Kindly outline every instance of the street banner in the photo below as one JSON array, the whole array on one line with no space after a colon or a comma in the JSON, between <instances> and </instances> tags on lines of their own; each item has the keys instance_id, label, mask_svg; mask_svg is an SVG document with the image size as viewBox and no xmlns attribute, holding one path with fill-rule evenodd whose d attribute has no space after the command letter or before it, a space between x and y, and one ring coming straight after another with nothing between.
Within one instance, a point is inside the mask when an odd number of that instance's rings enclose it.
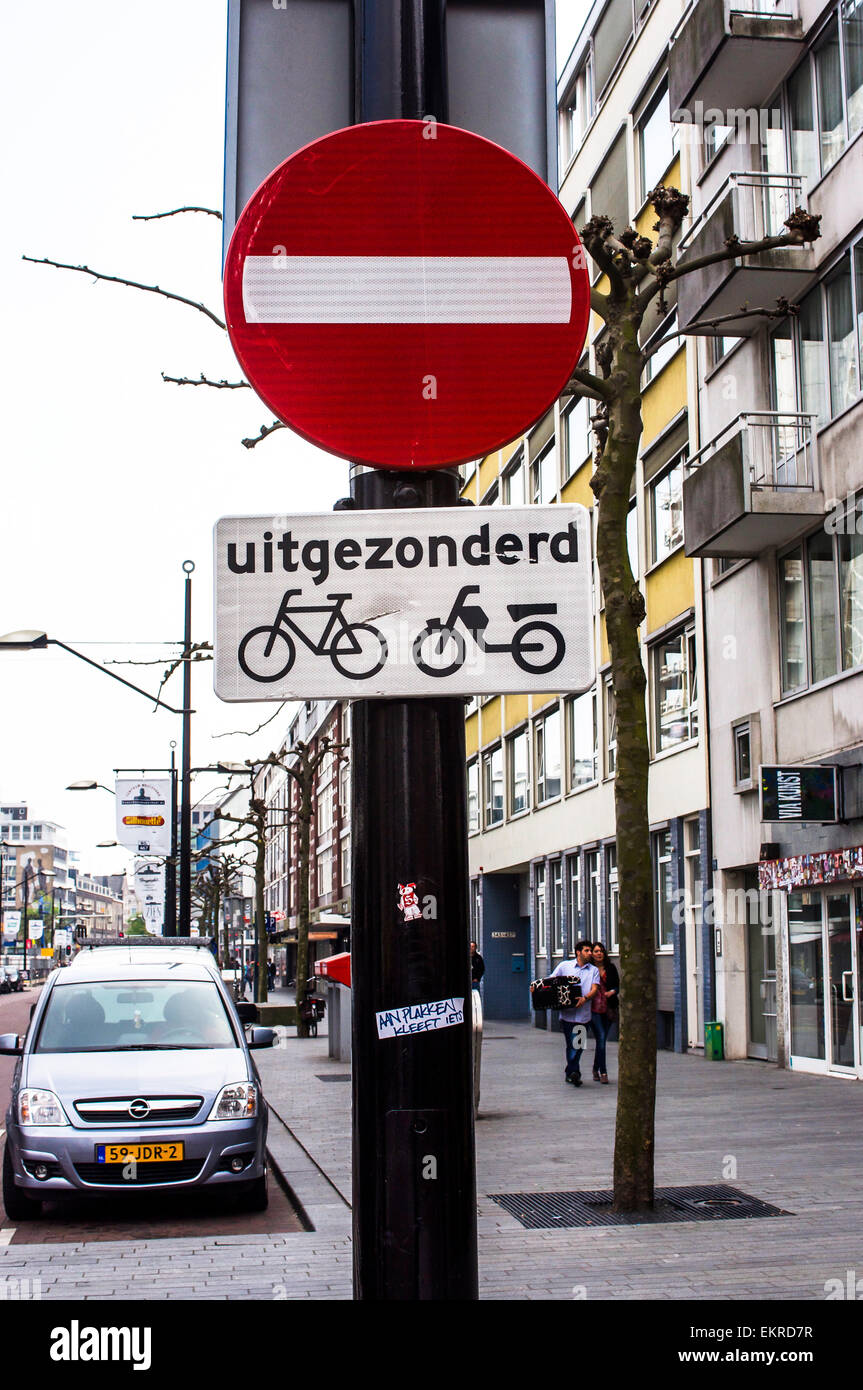
<instances>
[{"instance_id":1,"label":"street banner","mask_svg":"<svg viewBox=\"0 0 863 1390\"><path fill-rule=\"evenodd\" d=\"M41 941L44 933L44 921L40 918L28 919L28 936L31 942L36 942Z\"/></svg>"},{"instance_id":2,"label":"street banner","mask_svg":"<svg viewBox=\"0 0 863 1390\"><path fill-rule=\"evenodd\" d=\"M120 845L136 853L146 855L168 855L171 851L171 779L133 780L117 778L116 782L117 840Z\"/></svg>"},{"instance_id":3,"label":"street banner","mask_svg":"<svg viewBox=\"0 0 863 1390\"><path fill-rule=\"evenodd\" d=\"M3 919L2 938L4 942L10 942L16 940L20 928L21 916L21 910L8 910L4 912Z\"/></svg>"},{"instance_id":4,"label":"street banner","mask_svg":"<svg viewBox=\"0 0 863 1390\"><path fill-rule=\"evenodd\" d=\"M146 928L151 934L162 935L164 930L165 872L165 863L145 858L135 859L133 879L134 890Z\"/></svg>"},{"instance_id":5,"label":"street banner","mask_svg":"<svg viewBox=\"0 0 863 1390\"><path fill-rule=\"evenodd\" d=\"M71 944L72 933L71 929L63 928L58 928L54 930L53 945L55 951L60 950Z\"/></svg>"},{"instance_id":6,"label":"street banner","mask_svg":"<svg viewBox=\"0 0 863 1390\"><path fill-rule=\"evenodd\" d=\"M594 682L590 518L583 505L425 509L222 519L215 529L216 620L215 625L215 691L225 701L323 698L424 697L554 691L580 694Z\"/></svg>"}]
</instances>

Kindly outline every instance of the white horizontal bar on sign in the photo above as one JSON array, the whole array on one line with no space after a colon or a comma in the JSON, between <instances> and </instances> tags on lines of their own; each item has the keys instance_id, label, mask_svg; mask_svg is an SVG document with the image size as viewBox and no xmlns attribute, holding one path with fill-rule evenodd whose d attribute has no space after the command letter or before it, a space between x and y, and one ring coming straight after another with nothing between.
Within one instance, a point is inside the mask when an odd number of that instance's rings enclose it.
<instances>
[{"instance_id":1,"label":"white horizontal bar on sign","mask_svg":"<svg viewBox=\"0 0 863 1390\"><path fill-rule=\"evenodd\" d=\"M243 268L243 303L247 323L567 323L571 317L572 295L568 258L519 256L505 257L318 257L275 255L246 257Z\"/></svg>"}]
</instances>

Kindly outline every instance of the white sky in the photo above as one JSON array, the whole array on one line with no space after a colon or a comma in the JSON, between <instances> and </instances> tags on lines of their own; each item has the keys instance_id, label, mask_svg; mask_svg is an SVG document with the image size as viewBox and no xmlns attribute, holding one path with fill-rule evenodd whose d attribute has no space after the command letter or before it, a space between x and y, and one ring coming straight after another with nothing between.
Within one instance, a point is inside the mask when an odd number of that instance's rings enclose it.
<instances>
[{"instance_id":1,"label":"white sky","mask_svg":"<svg viewBox=\"0 0 863 1390\"><path fill-rule=\"evenodd\" d=\"M202 299L221 315L220 223L200 214L141 224L130 217L190 203L221 207L224 105L225 5L218 0L155 0L133 6L112 0L42 0L3 7L0 68L6 207L0 227L4 460L0 508L0 631L39 628L98 659L161 657L182 635L183 559L195 560L193 637L212 639L212 526L220 515L326 510L347 490L347 467L284 431L249 452L239 442L273 417L252 393L165 385L159 374L238 378L227 337L193 309L81 275L22 263L22 253L90 266ZM121 851L97 851L96 841L114 838L114 801L103 792L68 793L65 784L88 776L112 786L114 767L164 767L181 723L77 660L50 648L44 652L0 655L0 802L27 799L31 814L60 822L88 872L117 871L128 864ZM192 765L265 754L287 725L286 714L255 739L213 737L224 730L253 729L275 705L223 705L212 693L212 665L193 667ZM582 0L560 0L558 57L564 62L586 7ZM114 668L154 692L163 666ZM164 692L170 705L182 704L179 672ZM195 798L219 783L218 777L200 777Z\"/></svg>"}]
</instances>

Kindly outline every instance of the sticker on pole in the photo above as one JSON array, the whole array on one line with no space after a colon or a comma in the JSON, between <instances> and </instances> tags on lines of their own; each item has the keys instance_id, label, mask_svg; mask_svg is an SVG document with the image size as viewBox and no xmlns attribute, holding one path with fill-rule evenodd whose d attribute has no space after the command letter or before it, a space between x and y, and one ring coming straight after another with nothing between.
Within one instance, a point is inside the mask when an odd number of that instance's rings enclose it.
<instances>
[{"instance_id":1,"label":"sticker on pole","mask_svg":"<svg viewBox=\"0 0 863 1390\"><path fill-rule=\"evenodd\" d=\"M380 1039L432 1031L455 1026L464 1022L464 997L451 997L447 999L421 1004L411 1005L376 1013L377 1032Z\"/></svg>"},{"instance_id":2,"label":"sticker on pole","mask_svg":"<svg viewBox=\"0 0 863 1390\"><path fill-rule=\"evenodd\" d=\"M337 512L294 516L222 519L215 528L215 692L224 701L244 701L324 698L423 697L550 691L579 693L592 687L594 676L589 512L578 504L545 507L502 507Z\"/></svg>"},{"instance_id":3,"label":"sticker on pole","mask_svg":"<svg viewBox=\"0 0 863 1390\"><path fill-rule=\"evenodd\" d=\"M589 282L582 245L562 204L544 182L517 157L480 136L430 120L370 122L334 132L299 151L270 174L248 203L234 230L225 266L226 322L235 352L254 390L285 424L323 449L356 461L389 468L434 468L476 459L512 440L542 416L561 393L581 355L589 318Z\"/></svg>"}]
</instances>

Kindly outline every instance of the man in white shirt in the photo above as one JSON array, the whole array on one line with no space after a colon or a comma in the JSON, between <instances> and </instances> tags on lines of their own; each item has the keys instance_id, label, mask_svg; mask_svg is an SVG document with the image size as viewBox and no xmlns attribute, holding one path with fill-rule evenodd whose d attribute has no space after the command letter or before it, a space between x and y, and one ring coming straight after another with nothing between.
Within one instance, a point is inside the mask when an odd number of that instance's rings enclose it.
<instances>
[{"instance_id":1,"label":"man in white shirt","mask_svg":"<svg viewBox=\"0 0 863 1390\"><path fill-rule=\"evenodd\" d=\"M573 977L577 981L580 998L577 1007L562 1009L560 1013L561 1030L565 1035L566 1053L565 1081L577 1087L582 1085L580 1070L580 1058L586 1042L587 1032L591 1019L591 1001L597 990L600 980L599 972L592 962L592 942L583 940L575 945L575 960L562 961L552 973L552 977L563 976Z\"/></svg>"}]
</instances>

